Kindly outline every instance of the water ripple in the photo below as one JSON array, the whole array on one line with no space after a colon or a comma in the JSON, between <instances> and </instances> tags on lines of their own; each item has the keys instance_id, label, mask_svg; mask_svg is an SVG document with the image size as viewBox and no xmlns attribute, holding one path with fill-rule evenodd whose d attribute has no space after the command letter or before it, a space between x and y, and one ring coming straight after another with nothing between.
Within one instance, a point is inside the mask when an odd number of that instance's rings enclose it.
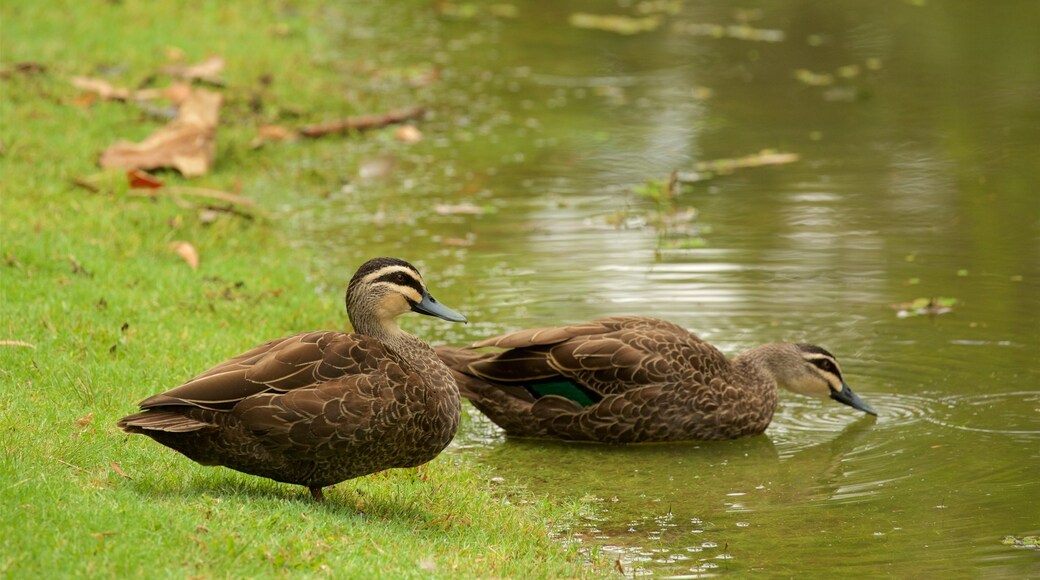
<instances>
[{"instance_id":1,"label":"water ripple","mask_svg":"<svg viewBox=\"0 0 1040 580\"><path fill-rule=\"evenodd\" d=\"M963 395L945 397L938 402L938 411L932 416L924 417L928 421L941 426L966 431L1040 438L1040 391L1016 391L1016 392Z\"/></svg>"}]
</instances>

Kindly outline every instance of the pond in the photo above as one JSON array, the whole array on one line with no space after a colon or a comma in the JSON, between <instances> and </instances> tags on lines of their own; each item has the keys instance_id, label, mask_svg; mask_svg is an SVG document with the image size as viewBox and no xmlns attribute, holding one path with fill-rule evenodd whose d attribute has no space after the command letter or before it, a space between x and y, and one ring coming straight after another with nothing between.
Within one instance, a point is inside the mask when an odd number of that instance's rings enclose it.
<instances>
[{"instance_id":1,"label":"pond","mask_svg":"<svg viewBox=\"0 0 1040 580\"><path fill-rule=\"evenodd\" d=\"M403 323L432 342L460 344L507 331L625 313L661 317L685 326L731 355L772 340L822 344L838 356L852 389L880 412L876 420L842 405L786 393L766 434L738 441L624 447L508 439L472 408L452 449L494 469L496 482L564 501L585 498L593 509L558 534L628 574L688 577L752 573L1021 577L1040 574L1040 550L1014 544L1040 532L1040 87L1040 7L1031 0L992 3L907 1L903 2L728 2L531 2L507 4L406 2L342 15L343 46L369 45L375 64L411 65L438 80L417 92L431 109L420 143L382 155L375 144L371 161L341 170L351 177L341 189L297 207L303 243L327 245L330 292L366 257L395 254L420 265L437 297L470 317L467 327L411 318ZM718 174L718 159L744 159L750 166ZM668 190L673 170L695 180ZM583 14L626 16L607 22Z\"/></svg>"}]
</instances>

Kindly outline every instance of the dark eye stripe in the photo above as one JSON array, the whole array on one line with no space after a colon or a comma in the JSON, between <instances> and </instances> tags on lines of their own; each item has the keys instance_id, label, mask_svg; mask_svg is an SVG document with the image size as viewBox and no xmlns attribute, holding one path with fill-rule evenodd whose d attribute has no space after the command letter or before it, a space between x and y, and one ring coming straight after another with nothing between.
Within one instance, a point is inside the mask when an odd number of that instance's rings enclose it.
<instances>
[{"instance_id":1,"label":"dark eye stripe","mask_svg":"<svg viewBox=\"0 0 1040 580\"><path fill-rule=\"evenodd\" d=\"M383 283L387 283L401 286L405 286L413 289L421 295L424 291L420 282L413 277L399 270L384 274L372 281L372 284Z\"/></svg>"},{"instance_id":2,"label":"dark eye stripe","mask_svg":"<svg viewBox=\"0 0 1040 580\"><path fill-rule=\"evenodd\" d=\"M816 359L812 361L816 366L822 370L836 375L840 377L840 373L837 367L834 362L828 359L824 358Z\"/></svg>"}]
</instances>

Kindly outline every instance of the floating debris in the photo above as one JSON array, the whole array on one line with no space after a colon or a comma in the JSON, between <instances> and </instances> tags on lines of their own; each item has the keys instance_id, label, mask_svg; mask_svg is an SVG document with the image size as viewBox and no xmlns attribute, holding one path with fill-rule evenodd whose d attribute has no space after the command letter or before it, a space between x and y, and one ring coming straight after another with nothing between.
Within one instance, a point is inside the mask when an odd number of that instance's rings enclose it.
<instances>
[{"instance_id":1,"label":"floating debris","mask_svg":"<svg viewBox=\"0 0 1040 580\"><path fill-rule=\"evenodd\" d=\"M602 30L625 35L632 35L656 30L662 24L659 16L633 17L621 15L601 15L586 13L575 13L570 15L569 22L571 26L578 28Z\"/></svg>"},{"instance_id":2,"label":"floating debris","mask_svg":"<svg viewBox=\"0 0 1040 580\"><path fill-rule=\"evenodd\" d=\"M1007 535L1002 540L1001 544L1021 549L1027 549L1040 550L1040 536L1034 536L1036 535L1018 537L1011 535Z\"/></svg>"},{"instance_id":3,"label":"floating debris","mask_svg":"<svg viewBox=\"0 0 1040 580\"><path fill-rule=\"evenodd\" d=\"M709 180L717 176L730 174L739 169L788 164L799 161L800 155L793 153L785 153L767 149L754 154L738 158L729 158L698 162L694 166L693 171L677 172L675 178L678 182L691 183Z\"/></svg>"},{"instance_id":4,"label":"floating debris","mask_svg":"<svg viewBox=\"0 0 1040 580\"><path fill-rule=\"evenodd\" d=\"M923 315L934 316L951 312L953 308L958 302L956 298L947 298L939 297L937 298L918 298L911 302L892 305L892 308L897 309L897 318L905 318Z\"/></svg>"},{"instance_id":5,"label":"floating debris","mask_svg":"<svg viewBox=\"0 0 1040 580\"><path fill-rule=\"evenodd\" d=\"M806 69L796 69L793 76L800 82L809 86L827 86L832 85L835 81L834 75L827 73L816 73Z\"/></svg>"},{"instance_id":6,"label":"floating debris","mask_svg":"<svg viewBox=\"0 0 1040 580\"><path fill-rule=\"evenodd\" d=\"M785 34L783 30L754 28L746 24L736 24L726 25L706 23L676 23L673 27L674 32L696 36L703 36L717 38L728 38L742 40L764 42L780 42L785 40Z\"/></svg>"}]
</instances>

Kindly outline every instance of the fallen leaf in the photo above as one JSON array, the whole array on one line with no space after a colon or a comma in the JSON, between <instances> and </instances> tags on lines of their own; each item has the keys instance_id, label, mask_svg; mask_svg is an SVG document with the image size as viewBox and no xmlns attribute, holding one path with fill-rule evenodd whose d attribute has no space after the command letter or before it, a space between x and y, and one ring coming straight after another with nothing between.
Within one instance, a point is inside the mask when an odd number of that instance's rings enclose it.
<instances>
[{"instance_id":1,"label":"fallen leaf","mask_svg":"<svg viewBox=\"0 0 1040 580\"><path fill-rule=\"evenodd\" d=\"M84 428L90 425L93 421L94 417L93 413L89 413L86 415L76 419L75 422L79 427Z\"/></svg>"},{"instance_id":2,"label":"fallen leaf","mask_svg":"<svg viewBox=\"0 0 1040 580\"><path fill-rule=\"evenodd\" d=\"M178 62L183 61L186 56L184 51L180 47L172 46L166 46L163 50L165 56L168 61L173 62Z\"/></svg>"},{"instance_id":3,"label":"fallen leaf","mask_svg":"<svg viewBox=\"0 0 1040 580\"><path fill-rule=\"evenodd\" d=\"M83 92L73 98L73 105L82 109L88 109L94 105L98 98L97 93L87 92Z\"/></svg>"},{"instance_id":4,"label":"fallen leaf","mask_svg":"<svg viewBox=\"0 0 1040 580\"><path fill-rule=\"evenodd\" d=\"M163 186L164 182L156 177L142 170L136 169L127 172L128 181L131 188L142 189L157 189Z\"/></svg>"},{"instance_id":5,"label":"fallen leaf","mask_svg":"<svg viewBox=\"0 0 1040 580\"><path fill-rule=\"evenodd\" d=\"M257 128L257 134L249 145L253 148L257 148L268 142L293 141L299 138L299 133L292 129L279 125L262 125Z\"/></svg>"},{"instance_id":6,"label":"fallen leaf","mask_svg":"<svg viewBox=\"0 0 1040 580\"><path fill-rule=\"evenodd\" d=\"M91 536L97 539L103 539L106 537L113 536L118 532L112 531L105 531L101 532L91 533Z\"/></svg>"},{"instance_id":7,"label":"fallen leaf","mask_svg":"<svg viewBox=\"0 0 1040 580\"><path fill-rule=\"evenodd\" d=\"M190 83L184 82L171 83L168 87L141 89L133 93L132 98L139 101L161 99L165 99L176 105L180 105L190 97L192 90Z\"/></svg>"},{"instance_id":8,"label":"fallen leaf","mask_svg":"<svg viewBox=\"0 0 1040 580\"><path fill-rule=\"evenodd\" d=\"M217 56L213 56L195 65L169 65L163 68L163 73L185 80L197 80L213 84L220 85L224 84L219 75L223 72L225 65L225 61L223 57Z\"/></svg>"},{"instance_id":9,"label":"fallen leaf","mask_svg":"<svg viewBox=\"0 0 1040 580\"><path fill-rule=\"evenodd\" d=\"M108 148L101 156L100 163L104 168L141 169L153 169L163 167L175 168L187 177L199 176L209 171L215 157L218 114L222 98L220 94L202 89L195 89L181 107L176 118L172 122L157 130L140 143L118 142Z\"/></svg>"},{"instance_id":10,"label":"fallen leaf","mask_svg":"<svg viewBox=\"0 0 1040 580\"><path fill-rule=\"evenodd\" d=\"M122 469L117 463L113 461L114 462L110 462L110 467L118 474L123 477L127 479L133 479L129 475L125 473Z\"/></svg>"},{"instance_id":11,"label":"fallen leaf","mask_svg":"<svg viewBox=\"0 0 1040 580\"><path fill-rule=\"evenodd\" d=\"M403 125L394 131L394 138L400 142L412 144L420 142L423 137L422 133L418 128L413 125Z\"/></svg>"},{"instance_id":12,"label":"fallen leaf","mask_svg":"<svg viewBox=\"0 0 1040 580\"><path fill-rule=\"evenodd\" d=\"M71 79L71 83L77 88L81 90L96 94L102 98L108 100L114 100L125 101L129 99L131 95L131 91L126 88L114 86L106 81L99 79L87 77L77 76Z\"/></svg>"},{"instance_id":13,"label":"fallen leaf","mask_svg":"<svg viewBox=\"0 0 1040 580\"><path fill-rule=\"evenodd\" d=\"M199 265L199 256L197 251L191 243L184 241L175 241L170 244L170 248L180 256L193 270L197 270Z\"/></svg>"}]
</instances>

